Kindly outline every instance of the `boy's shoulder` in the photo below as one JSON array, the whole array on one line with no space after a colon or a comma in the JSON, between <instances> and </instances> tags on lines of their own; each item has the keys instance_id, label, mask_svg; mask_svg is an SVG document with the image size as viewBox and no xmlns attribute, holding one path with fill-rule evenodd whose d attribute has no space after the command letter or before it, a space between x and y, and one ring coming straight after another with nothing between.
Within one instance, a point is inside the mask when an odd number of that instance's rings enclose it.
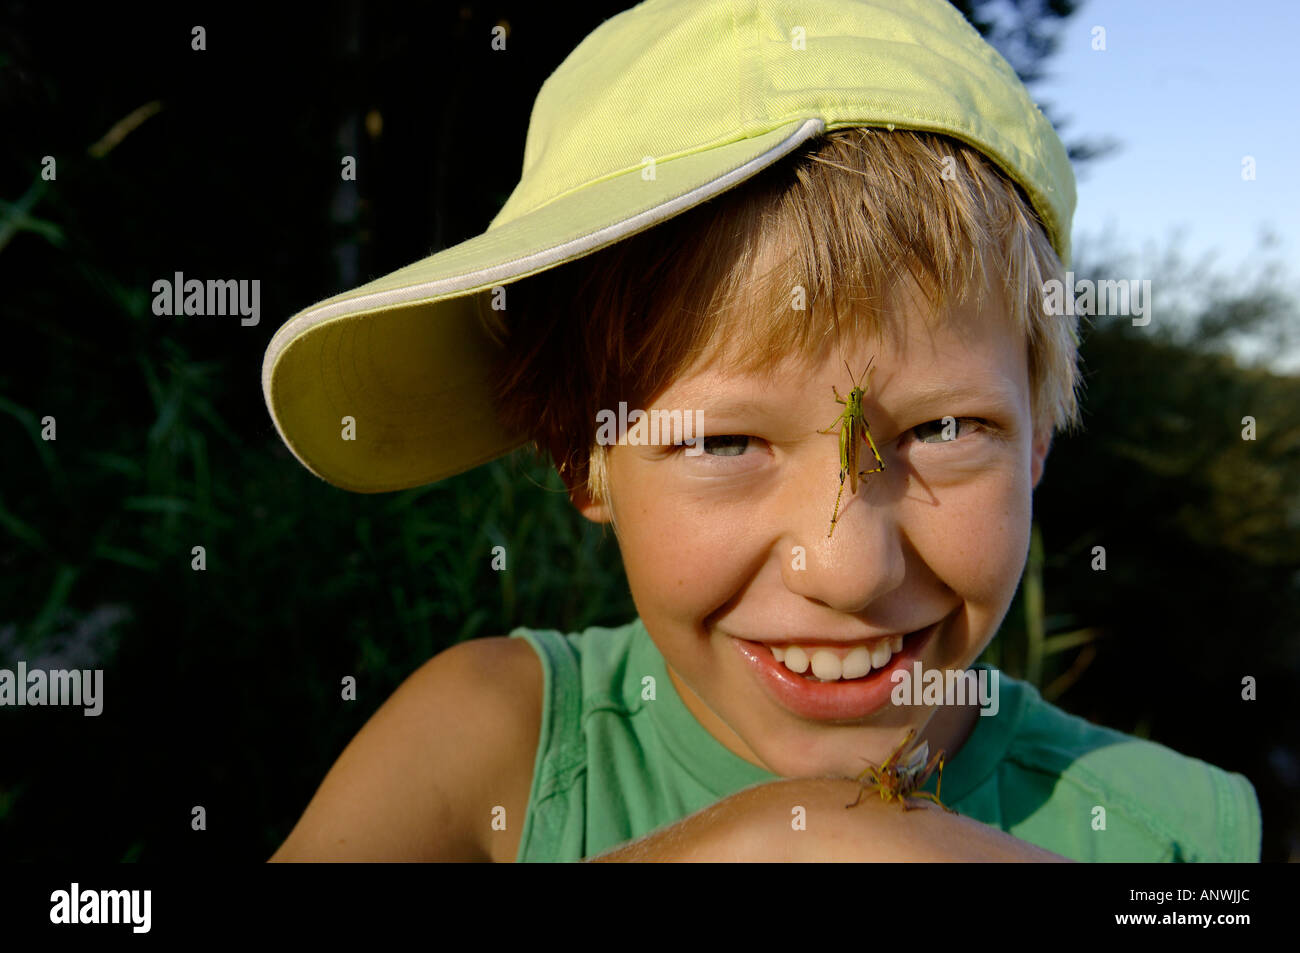
<instances>
[{"instance_id":1,"label":"boy's shoulder","mask_svg":"<svg viewBox=\"0 0 1300 953\"><path fill-rule=\"evenodd\" d=\"M1258 804L1252 784L1244 777L1156 743L1089 722L1046 701L1033 686L1003 676L1020 696L999 770L1003 827L1044 846L1044 839L1058 842L1059 852L1080 860L1258 861L1261 829Z\"/></svg>"},{"instance_id":2,"label":"boy's shoulder","mask_svg":"<svg viewBox=\"0 0 1300 953\"><path fill-rule=\"evenodd\" d=\"M513 862L519 846L521 825L513 820L526 816L542 714L543 674L536 655L526 643L505 636L476 638L459 644L445 654L456 653L458 675L467 698L459 713L462 736L471 740L466 753L477 766L474 790L464 792L467 803L477 807L478 821L471 826L480 836L476 838L484 853L495 862ZM502 830L493 821L503 808L510 821Z\"/></svg>"}]
</instances>

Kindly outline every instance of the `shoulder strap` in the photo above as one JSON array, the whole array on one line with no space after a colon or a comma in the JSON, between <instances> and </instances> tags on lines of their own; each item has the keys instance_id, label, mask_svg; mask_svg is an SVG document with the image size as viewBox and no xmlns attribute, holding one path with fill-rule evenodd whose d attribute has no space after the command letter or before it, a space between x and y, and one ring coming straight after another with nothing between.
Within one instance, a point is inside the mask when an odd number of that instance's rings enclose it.
<instances>
[{"instance_id":1,"label":"shoulder strap","mask_svg":"<svg viewBox=\"0 0 1300 953\"><path fill-rule=\"evenodd\" d=\"M586 748L582 733L582 681L579 655L572 641L557 631L520 628L509 635L526 639L537 653L542 667L544 684L538 744L525 824L516 861L541 861L580 860L585 828L585 794L583 782L586 772ZM576 829L578 853L570 858L573 849Z\"/></svg>"}]
</instances>

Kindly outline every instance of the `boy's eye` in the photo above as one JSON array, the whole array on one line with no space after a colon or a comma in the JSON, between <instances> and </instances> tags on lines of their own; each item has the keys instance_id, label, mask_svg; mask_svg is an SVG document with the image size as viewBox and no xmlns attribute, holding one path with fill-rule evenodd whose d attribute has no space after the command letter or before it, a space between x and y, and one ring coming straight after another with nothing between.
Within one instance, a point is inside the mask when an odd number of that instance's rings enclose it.
<instances>
[{"instance_id":1,"label":"boy's eye","mask_svg":"<svg viewBox=\"0 0 1300 953\"><path fill-rule=\"evenodd\" d=\"M923 443L937 443L952 442L960 438L963 434L967 433L983 424L983 420L968 417L958 418L948 417L930 421L913 428L909 433L913 434L917 440Z\"/></svg>"},{"instance_id":2,"label":"boy's eye","mask_svg":"<svg viewBox=\"0 0 1300 953\"><path fill-rule=\"evenodd\" d=\"M718 456L741 456L752 438L746 435L721 435L719 436L705 436L703 443L703 453Z\"/></svg>"},{"instance_id":3,"label":"boy's eye","mask_svg":"<svg viewBox=\"0 0 1300 953\"><path fill-rule=\"evenodd\" d=\"M732 434L728 435L705 436L702 443L701 452L695 456L704 455L719 457L735 457L743 455L745 451L756 438L745 435ZM688 449L688 445L682 441L672 445L673 453L683 453ZM690 446L695 446L694 441Z\"/></svg>"}]
</instances>

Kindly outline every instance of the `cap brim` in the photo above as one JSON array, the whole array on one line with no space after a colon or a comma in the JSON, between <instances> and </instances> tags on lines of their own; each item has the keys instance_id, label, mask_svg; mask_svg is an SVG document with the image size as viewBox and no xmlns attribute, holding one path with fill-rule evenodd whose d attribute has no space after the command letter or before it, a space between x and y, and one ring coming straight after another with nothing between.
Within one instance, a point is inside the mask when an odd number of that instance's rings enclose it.
<instances>
[{"instance_id":1,"label":"cap brim","mask_svg":"<svg viewBox=\"0 0 1300 953\"><path fill-rule=\"evenodd\" d=\"M505 431L495 416L491 370L497 348L478 318L475 294L582 257L690 209L764 170L825 128L821 118L793 120L772 131L656 161L652 178L644 176L641 167L589 184L480 235L298 313L275 333L265 353L262 376L265 401L281 437L304 466L331 484L353 492L372 493L418 487L459 473L520 447L527 438Z\"/></svg>"}]
</instances>

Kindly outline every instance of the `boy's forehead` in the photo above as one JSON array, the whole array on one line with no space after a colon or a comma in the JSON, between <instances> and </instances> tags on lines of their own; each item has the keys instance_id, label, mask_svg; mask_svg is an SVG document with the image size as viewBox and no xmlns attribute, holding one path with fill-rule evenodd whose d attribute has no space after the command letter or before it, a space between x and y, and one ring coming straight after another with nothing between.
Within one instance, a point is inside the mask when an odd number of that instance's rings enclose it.
<instances>
[{"instance_id":1,"label":"boy's forehead","mask_svg":"<svg viewBox=\"0 0 1300 953\"><path fill-rule=\"evenodd\" d=\"M804 338L781 321L764 324L742 305L729 310L720 323L715 345L679 376L672 385L697 385L706 389L728 383L761 387L828 374L847 383L849 376L860 383L870 361L874 380L903 371L923 373L941 364L950 372L961 370L976 371L995 357L1000 365L1009 350L1023 357L1028 344L1014 325L999 283L986 280L983 290L958 302L946 302L937 307L910 275L893 285L882 308L870 309L847 302L833 318L815 308L800 313L796 319L823 325Z\"/></svg>"}]
</instances>

